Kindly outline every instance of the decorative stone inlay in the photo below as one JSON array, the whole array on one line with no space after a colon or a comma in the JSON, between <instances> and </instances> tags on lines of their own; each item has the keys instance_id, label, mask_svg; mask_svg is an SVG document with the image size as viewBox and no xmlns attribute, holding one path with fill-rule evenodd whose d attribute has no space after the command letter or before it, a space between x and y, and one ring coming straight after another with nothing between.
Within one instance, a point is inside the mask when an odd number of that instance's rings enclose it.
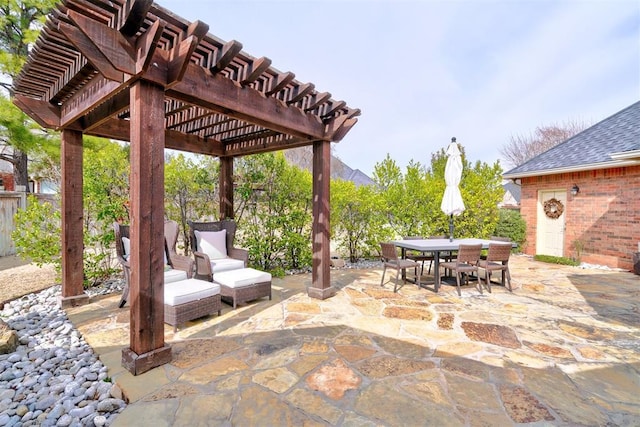
<instances>
[{"instance_id":1,"label":"decorative stone inlay","mask_svg":"<svg viewBox=\"0 0 640 427\"><path fill-rule=\"evenodd\" d=\"M350 345L346 345L342 346L336 345L335 350L345 359L350 362L353 362L368 358L370 357L377 352L374 349L360 346Z\"/></svg>"},{"instance_id":2,"label":"decorative stone inlay","mask_svg":"<svg viewBox=\"0 0 640 427\"><path fill-rule=\"evenodd\" d=\"M438 317L437 324L439 329L449 330L453 329L454 315L453 313L440 313Z\"/></svg>"},{"instance_id":3,"label":"decorative stone inlay","mask_svg":"<svg viewBox=\"0 0 640 427\"><path fill-rule=\"evenodd\" d=\"M520 348L521 346L514 331L508 327L500 325L469 322L463 322L461 326L468 338L472 340L484 342L508 348Z\"/></svg>"},{"instance_id":4,"label":"decorative stone inlay","mask_svg":"<svg viewBox=\"0 0 640 427\"><path fill-rule=\"evenodd\" d=\"M426 300L431 304L441 304L449 306L453 305L453 302L449 299L445 297L438 295L427 295ZM447 309L451 309L448 306Z\"/></svg>"},{"instance_id":5,"label":"decorative stone inlay","mask_svg":"<svg viewBox=\"0 0 640 427\"><path fill-rule=\"evenodd\" d=\"M337 425L342 415L342 411L334 406L330 404L319 396L307 390L297 389L291 392L287 397L287 399L291 404L307 413L318 416L330 425Z\"/></svg>"},{"instance_id":6,"label":"decorative stone inlay","mask_svg":"<svg viewBox=\"0 0 640 427\"><path fill-rule=\"evenodd\" d=\"M374 420L376 426L430 426L463 425L464 423L459 422L447 407L440 406L427 400L411 399L406 398L394 388L375 382L357 395L354 408L358 413L363 415L369 420ZM449 425L443 420L451 420ZM358 423L356 425L371 425Z\"/></svg>"},{"instance_id":7,"label":"decorative stone inlay","mask_svg":"<svg viewBox=\"0 0 640 427\"><path fill-rule=\"evenodd\" d=\"M375 336L374 339L376 344L388 353L398 357L421 359L428 356L430 349L424 347L424 346L385 336Z\"/></svg>"},{"instance_id":8,"label":"decorative stone inlay","mask_svg":"<svg viewBox=\"0 0 640 427\"><path fill-rule=\"evenodd\" d=\"M614 331L601 328L596 328L592 326L583 324L560 321L559 324L560 329L570 334L581 338L598 341L617 340L617 333Z\"/></svg>"},{"instance_id":9,"label":"decorative stone inlay","mask_svg":"<svg viewBox=\"0 0 640 427\"><path fill-rule=\"evenodd\" d=\"M525 389L521 387L517 387L506 385L502 385L499 389L500 395L507 413L515 423L531 423L545 421L554 421L555 419L547 409L530 393Z\"/></svg>"},{"instance_id":10,"label":"decorative stone inlay","mask_svg":"<svg viewBox=\"0 0 640 427\"><path fill-rule=\"evenodd\" d=\"M389 291L382 289L365 288L364 292L369 296L376 299L398 299L403 297L400 294Z\"/></svg>"},{"instance_id":11,"label":"decorative stone inlay","mask_svg":"<svg viewBox=\"0 0 640 427\"><path fill-rule=\"evenodd\" d=\"M435 364L430 361L423 361L407 359L402 359L391 356L381 356L376 358L367 360L358 366L358 368L363 374L372 378L377 379L392 376L404 375L435 368Z\"/></svg>"},{"instance_id":12,"label":"decorative stone inlay","mask_svg":"<svg viewBox=\"0 0 640 427\"><path fill-rule=\"evenodd\" d=\"M380 315L385 306L381 301L368 298L360 298L352 301L353 306L364 315L375 316Z\"/></svg>"},{"instance_id":13,"label":"decorative stone inlay","mask_svg":"<svg viewBox=\"0 0 640 427\"><path fill-rule=\"evenodd\" d=\"M408 394L414 394L419 397L423 401L427 401L444 407L451 408L452 406L446 392L441 384L435 381L428 382L422 382L415 384L403 384L402 387Z\"/></svg>"},{"instance_id":14,"label":"decorative stone inlay","mask_svg":"<svg viewBox=\"0 0 640 427\"><path fill-rule=\"evenodd\" d=\"M511 363L521 366L538 369L545 369L551 367L555 363L552 361L546 360L536 355L531 354L520 351L509 351L504 354L503 359Z\"/></svg>"},{"instance_id":15,"label":"decorative stone inlay","mask_svg":"<svg viewBox=\"0 0 640 427\"><path fill-rule=\"evenodd\" d=\"M281 349L274 352L264 353L256 352L256 356L259 357L254 367L256 369L269 369L284 366L297 359L299 355L299 351L297 347L292 346Z\"/></svg>"},{"instance_id":16,"label":"decorative stone inlay","mask_svg":"<svg viewBox=\"0 0 640 427\"><path fill-rule=\"evenodd\" d=\"M544 293L545 289L546 289L545 285L538 283L527 283L522 285L522 289L528 292L539 293Z\"/></svg>"},{"instance_id":17,"label":"decorative stone inlay","mask_svg":"<svg viewBox=\"0 0 640 427\"><path fill-rule=\"evenodd\" d=\"M355 345L368 346L373 345L373 341L369 337L365 335L354 335L348 334L350 335L344 335L336 338L334 343L338 345Z\"/></svg>"},{"instance_id":18,"label":"decorative stone inlay","mask_svg":"<svg viewBox=\"0 0 640 427\"><path fill-rule=\"evenodd\" d=\"M409 307L431 307L429 306L433 305L426 301L420 301L408 299L404 298L402 301L398 301L394 299L389 302L391 304L395 304L400 306Z\"/></svg>"},{"instance_id":19,"label":"decorative stone inlay","mask_svg":"<svg viewBox=\"0 0 640 427\"><path fill-rule=\"evenodd\" d=\"M299 376L303 376L308 372L314 369L322 363L326 361L329 356L325 354L311 354L309 355L303 355L299 357L288 366L291 370Z\"/></svg>"},{"instance_id":20,"label":"decorative stone inlay","mask_svg":"<svg viewBox=\"0 0 640 427\"><path fill-rule=\"evenodd\" d=\"M302 313L313 314L317 314L321 312L320 306L316 303L296 302L293 302L286 304L285 309L289 312Z\"/></svg>"},{"instance_id":21,"label":"decorative stone inlay","mask_svg":"<svg viewBox=\"0 0 640 427\"><path fill-rule=\"evenodd\" d=\"M573 357L572 353L565 349L558 347L542 343L535 343L524 341L524 344L528 347L538 352L549 356L568 359Z\"/></svg>"},{"instance_id":22,"label":"decorative stone inlay","mask_svg":"<svg viewBox=\"0 0 640 427\"><path fill-rule=\"evenodd\" d=\"M485 381L489 379L490 375L489 367L485 364L475 360L456 357L452 358L443 359L440 366L443 370L470 378L476 380Z\"/></svg>"},{"instance_id":23,"label":"decorative stone inlay","mask_svg":"<svg viewBox=\"0 0 640 427\"><path fill-rule=\"evenodd\" d=\"M199 394L202 392L190 384L178 383L171 383L163 387L156 392L144 397L142 401L154 401L166 399L178 398L182 396Z\"/></svg>"},{"instance_id":24,"label":"decorative stone inlay","mask_svg":"<svg viewBox=\"0 0 640 427\"><path fill-rule=\"evenodd\" d=\"M390 307L386 307L383 311L383 316L390 318L394 318L406 320L421 320L430 321L433 317L432 313L428 310L424 309L404 307L398 306L392 306Z\"/></svg>"},{"instance_id":25,"label":"decorative stone inlay","mask_svg":"<svg viewBox=\"0 0 640 427\"><path fill-rule=\"evenodd\" d=\"M310 353L326 353L329 349L328 345L324 342L315 341L311 342L305 342L302 347L300 351L301 354Z\"/></svg>"},{"instance_id":26,"label":"decorative stone inlay","mask_svg":"<svg viewBox=\"0 0 640 427\"><path fill-rule=\"evenodd\" d=\"M235 409L230 418L226 420L226 425L248 426L254 425L258 422L268 424L275 426L302 426L307 418L301 411L293 409L290 405L282 401L274 394L269 392L260 386L255 385L242 390Z\"/></svg>"},{"instance_id":27,"label":"decorative stone inlay","mask_svg":"<svg viewBox=\"0 0 640 427\"><path fill-rule=\"evenodd\" d=\"M187 369L200 363L204 360L212 359L223 354L232 352L241 346L235 341L228 338L216 338L207 340L193 340L178 342L172 344L172 359L171 364L182 369Z\"/></svg>"},{"instance_id":28,"label":"decorative stone inlay","mask_svg":"<svg viewBox=\"0 0 640 427\"><path fill-rule=\"evenodd\" d=\"M228 420L233 412L233 398L232 394L218 393L210 395L201 395L181 399L181 403L175 415L175 421L174 426L193 426L200 425L204 419L208 425L219 425L224 424L224 421ZM138 420L137 425L142 424L141 420ZM158 422L153 425L163 425Z\"/></svg>"},{"instance_id":29,"label":"decorative stone inlay","mask_svg":"<svg viewBox=\"0 0 640 427\"><path fill-rule=\"evenodd\" d=\"M342 360L338 359L332 363L323 366L309 376L306 381L307 385L314 390L320 391L333 400L338 400L343 398L346 391L353 389L357 389L361 383L361 378L352 371Z\"/></svg>"},{"instance_id":30,"label":"decorative stone inlay","mask_svg":"<svg viewBox=\"0 0 640 427\"><path fill-rule=\"evenodd\" d=\"M298 377L286 368L282 367L266 370L256 373L252 378L254 382L263 386L275 392L280 394L285 392L291 388L298 381Z\"/></svg>"},{"instance_id":31,"label":"decorative stone inlay","mask_svg":"<svg viewBox=\"0 0 640 427\"><path fill-rule=\"evenodd\" d=\"M190 382L194 384L206 384L225 375L246 369L249 367L243 362L233 357L224 357L213 362L191 370L184 373L180 378L181 381Z\"/></svg>"},{"instance_id":32,"label":"decorative stone inlay","mask_svg":"<svg viewBox=\"0 0 640 427\"><path fill-rule=\"evenodd\" d=\"M305 314L297 313L291 313L286 316L286 317L284 321L284 326L287 327L292 327L310 320L314 317L313 316Z\"/></svg>"},{"instance_id":33,"label":"decorative stone inlay","mask_svg":"<svg viewBox=\"0 0 640 427\"><path fill-rule=\"evenodd\" d=\"M609 424L607 420L612 421L601 410L601 403L593 396L588 397L579 391L576 381L560 370L554 368L542 369L520 368L523 382L531 393L541 399L542 403L562 419L564 425L578 425L601 426ZM601 369L595 369L594 372L601 373L605 377L609 378L611 373ZM602 387L592 389L591 393L598 394ZM592 383L594 387L600 384ZM606 383L611 383L607 378Z\"/></svg>"},{"instance_id":34,"label":"decorative stone inlay","mask_svg":"<svg viewBox=\"0 0 640 427\"><path fill-rule=\"evenodd\" d=\"M467 355L479 352L484 348L481 345L474 342L454 342L452 343L447 343L439 345L434 353L434 357L466 356Z\"/></svg>"},{"instance_id":35,"label":"decorative stone inlay","mask_svg":"<svg viewBox=\"0 0 640 427\"><path fill-rule=\"evenodd\" d=\"M582 357L583 357L587 359L598 360L602 360L606 359L606 355L596 348L592 347L579 347L578 350Z\"/></svg>"},{"instance_id":36,"label":"decorative stone inlay","mask_svg":"<svg viewBox=\"0 0 640 427\"><path fill-rule=\"evenodd\" d=\"M362 292L363 291L349 287L347 287L342 290L349 296L349 297L353 299L365 297L367 295Z\"/></svg>"}]
</instances>

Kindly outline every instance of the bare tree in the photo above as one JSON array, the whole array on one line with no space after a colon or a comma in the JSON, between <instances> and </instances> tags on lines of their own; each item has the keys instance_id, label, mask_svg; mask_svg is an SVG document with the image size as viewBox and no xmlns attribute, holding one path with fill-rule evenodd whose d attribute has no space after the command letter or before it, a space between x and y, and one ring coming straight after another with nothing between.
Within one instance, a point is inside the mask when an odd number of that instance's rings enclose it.
<instances>
[{"instance_id":1,"label":"bare tree","mask_svg":"<svg viewBox=\"0 0 640 427\"><path fill-rule=\"evenodd\" d=\"M568 121L561 124L555 124L539 126L533 132L528 135L511 135L509 143L498 149L509 166L515 167L520 165L555 146L586 129L589 125L584 122L576 121Z\"/></svg>"}]
</instances>

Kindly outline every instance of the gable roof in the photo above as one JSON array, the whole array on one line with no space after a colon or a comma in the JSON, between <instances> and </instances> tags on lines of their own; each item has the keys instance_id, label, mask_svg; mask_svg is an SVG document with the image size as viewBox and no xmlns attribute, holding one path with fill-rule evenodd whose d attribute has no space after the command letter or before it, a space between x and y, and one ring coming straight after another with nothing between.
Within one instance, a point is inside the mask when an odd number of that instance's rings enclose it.
<instances>
[{"instance_id":1,"label":"gable roof","mask_svg":"<svg viewBox=\"0 0 640 427\"><path fill-rule=\"evenodd\" d=\"M502 187L504 188L505 193L509 193L513 199L513 200L519 204L521 199L521 186L511 181L504 183Z\"/></svg>"},{"instance_id":2,"label":"gable roof","mask_svg":"<svg viewBox=\"0 0 640 427\"><path fill-rule=\"evenodd\" d=\"M561 143L503 174L503 178L510 179L525 177L626 166L640 163L640 101L639 101L577 134Z\"/></svg>"}]
</instances>

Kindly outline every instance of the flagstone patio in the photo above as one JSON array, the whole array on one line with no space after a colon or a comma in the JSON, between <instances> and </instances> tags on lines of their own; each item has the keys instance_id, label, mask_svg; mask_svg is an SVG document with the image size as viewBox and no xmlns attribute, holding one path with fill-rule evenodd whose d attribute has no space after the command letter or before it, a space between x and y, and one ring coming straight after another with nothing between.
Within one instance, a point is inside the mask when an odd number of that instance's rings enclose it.
<instances>
[{"instance_id":1,"label":"flagstone patio","mask_svg":"<svg viewBox=\"0 0 640 427\"><path fill-rule=\"evenodd\" d=\"M463 287L462 297L458 297L454 286L444 285L438 294L408 283L394 295L392 282L380 287L381 269L332 271L332 283L339 291L327 301L309 298L305 288L311 285L311 275L297 275L273 280L273 300L262 299L234 310L223 304L223 315L203 318L185 325L176 333L166 324L165 340L172 345L173 362L136 377L120 366L121 350L129 344L128 307L118 309L118 294L93 300L89 305L67 309L68 316L99 355L130 404L112 425L279 425L351 425L356 426L403 425L636 425L640 424L640 279L633 273L542 264L526 256L514 256L510 262L514 288L513 293L496 284L481 296L474 286Z\"/></svg>"}]
</instances>

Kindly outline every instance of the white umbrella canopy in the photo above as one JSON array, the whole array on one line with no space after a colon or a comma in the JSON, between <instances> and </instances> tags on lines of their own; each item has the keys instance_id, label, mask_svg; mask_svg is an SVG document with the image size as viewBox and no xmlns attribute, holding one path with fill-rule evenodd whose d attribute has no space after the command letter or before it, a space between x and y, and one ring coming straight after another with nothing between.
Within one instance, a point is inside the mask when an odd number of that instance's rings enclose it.
<instances>
[{"instance_id":1,"label":"white umbrella canopy","mask_svg":"<svg viewBox=\"0 0 640 427\"><path fill-rule=\"evenodd\" d=\"M441 210L450 217L449 228L449 238L453 241L453 216L459 215L466 209L460 191L459 186L463 169L462 164L461 154L454 136L446 151L448 157L445 169L445 178L446 186L441 205Z\"/></svg>"}]
</instances>

